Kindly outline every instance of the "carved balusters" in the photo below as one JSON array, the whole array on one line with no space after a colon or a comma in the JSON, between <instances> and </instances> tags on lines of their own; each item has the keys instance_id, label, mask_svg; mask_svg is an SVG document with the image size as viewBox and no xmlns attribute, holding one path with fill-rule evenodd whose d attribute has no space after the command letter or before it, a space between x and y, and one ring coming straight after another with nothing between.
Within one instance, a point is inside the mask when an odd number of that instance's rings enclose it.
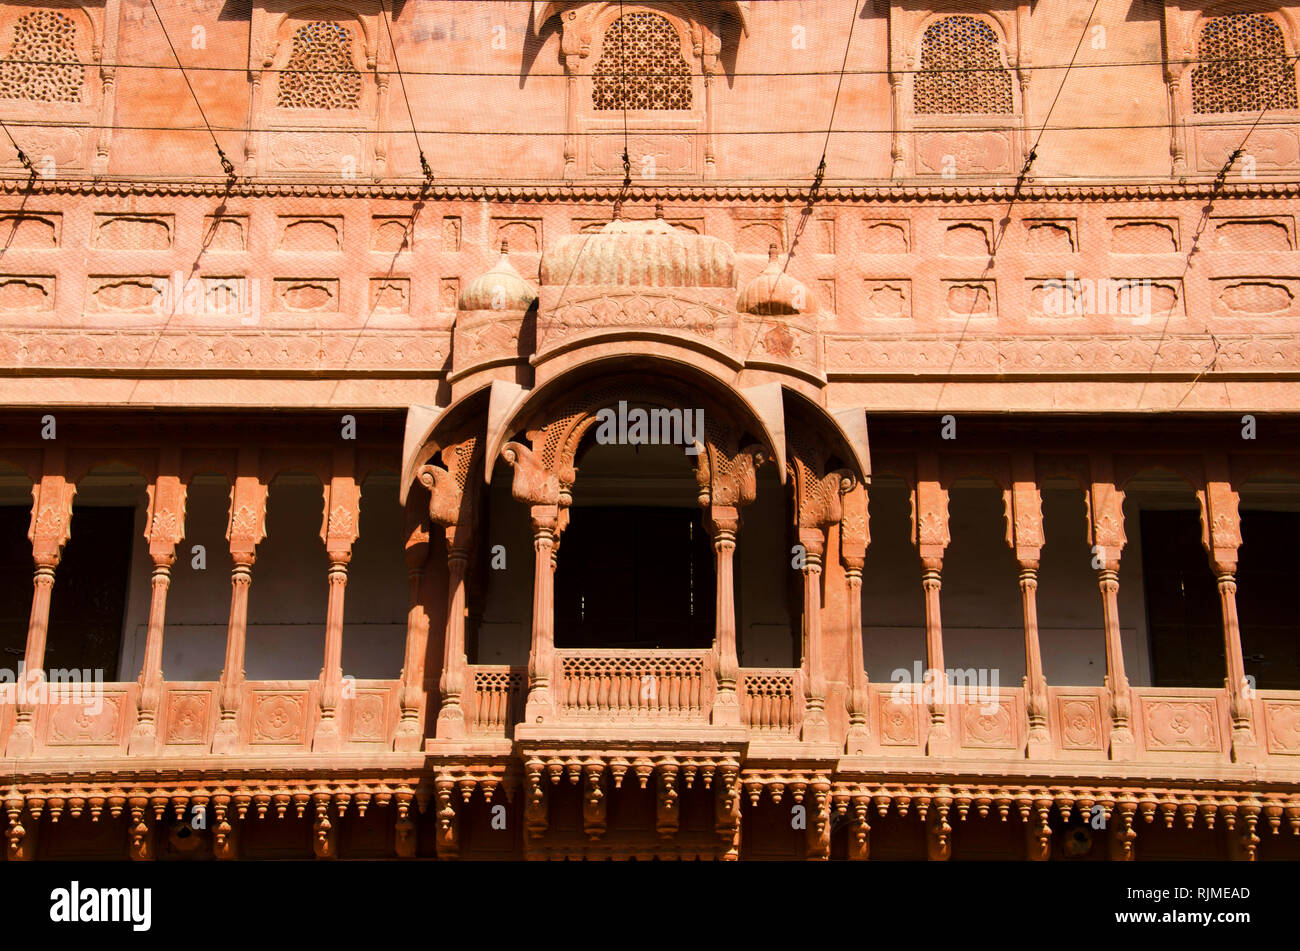
<instances>
[{"instance_id":1,"label":"carved balusters","mask_svg":"<svg viewBox=\"0 0 1300 951\"><path fill-rule=\"evenodd\" d=\"M928 707L931 720L927 748L928 755L947 755L953 751L953 741L948 722L946 669L944 665L940 600L940 593L944 552L950 541L949 524L948 493L937 480L937 459L932 453L918 458L918 475L912 506L912 526L913 540L921 557L926 621Z\"/></svg>"},{"instance_id":2,"label":"carved balusters","mask_svg":"<svg viewBox=\"0 0 1300 951\"><path fill-rule=\"evenodd\" d=\"M33 810L31 801L25 802L21 795L15 795L5 799L5 809L9 822L6 832L7 848L7 860L12 861L35 861L37 843L39 836L39 804ZM24 819L24 805L29 807Z\"/></svg>"},{"instance_id":3,"label":"carved balusters","mask_svg":"<svg viewBox=\"0 0 1300 951\"><path fill-rule=\"evenodd\" d=\"M1207 461L1213 478L1197 493L1201 511L1202 540L1216 578L1221 607L1226 663L1226 685L1232 725L1231 756L1236 763L1254 761L1259 756L1259 744L1254 731L1251 688L1246 678L1236 599L1236 572L1238 551L1241 541L1238 496L1226 479L1226 458L1212 455Z\"/></svg>"},{"instance_id":4,"label":"carved balusters","mask_svg":"<svg viewBox=\"0 0 1300 951\"><path fill-rule=\"evenodd\" d=\"M841 479L840 555L846 578L847 635L849 640L849 684L848 703L849 723L846 741L846 754L851 755L866 754L870 740L868 680L864 665L862 627L862 575L869 536L868 496L866 487L855 479Z\"/></svg>"},{"instance_id":5,"label":"carved balusters","mask_svg":"<svg viewBox=\"0 0 1300 951\"><path fill-rule=\"evenodd\" d=\"M1017 452L1012 457L1013 486L1004 492L1007 526L1007 542L1015 554L1018 568L1023 610L1026 654L1025 700L1028 725L1027 758L1051 758L1053 751L1048 721L1048 691L1043 669L1037 612L1037 576L1041 549L1044 543L1041 493L1035 479L1033 456L1026 452Z\"/></svg>"},{"instance_id":6,"label":"carved balusters","mask_svg":"<svg viewBox=\"0 0 1300 951\"><path fill-rule=\"evenodd\" d=\"M1123 507L1124 492L1115 485L1111 460L1107 455L1095 454L1091 458L1092 480L1087 494L1089 542L1098 568L1099 588L1102 596L1107 666L1106 682L1111 708L1110 757L1114 760L1128 760L1135 756L1135 746L1131 723L1132 711L1131 689L1124 668L1120 622L1118 615L1118 575L1121 553L1126 542Z\"/></svg>"},{"instance_id":7,"label":"carved balusters","mask_svg":"<svg viewBox=\"0 0 1300 951\"><path fill-rule=\"evenodd\" d=\"M43 477L32 488L33 500L32 518L29 533L35 566L33 595L20 686L17 692L16 716L6 749L6 755L11 758L31 755L35 746L34 716L38 691L34 688L45 680L44 668L53 583L64 546L69 539L73 499L76 489L64 476L65 455L62 449L50 448L45 451Z\"/></svg>"},{"instance_id":8,"label":"carved balusters","mask_svg":"<svg viewBox=\"0 0 1300 951\"><path fill-rule=\"evenodd\" d=\"M355 479L355 454L353 450L339 448L334 453L330 483L324 490L324 516L321 531L329 562L324 661L320 676L320 717L312 743L313 751L337 751L343 746L343 738L337 715L341 699L343 676L341 662L345 595L348 569L353 545L358 536L360 488Z\"/></svg>"},{"instance_id":9,"label":"carved balusters","mask_svg":"<svg viewBox=\"0 0 1300 951\"><path fill-rule=\"evenodd\" d=\"M583 765L582 771L583 789L582 811L584 832L594 841L598 840L606 833L607 797L603 781L605 769L604 763L599 760L594 760Z\"/></svg>"},{"instance_id":10,"label":"carved balusters","mask_svg":"<svg viewBox=\"0 0 1300 951\"><path fill-rule=\"evenodd\" d=\"M429 630L429 617L421 596L422 583L429 554L429 534L427 524L427 509L416 497L408 498L406 510L407 539L405 545L405 557L408 575L408 608L404 662L400 678L400 718L395 734L394 751L414 751L420 749L423 740L420 713L426 699L423 681L426 650Z\"/></svg>"},{"instance_id":11,"label":"carved balusters","mask_svg":"<svg viewBox=\"0 0 1300 951\"><path fill-rule=\"evenodd\" d=\"M176 546L184 536L186 487L179 479L180 452L176 447L161 451L157 478L149 488L149 508L145 533L152 565L150 610L144 658L138 681L140 689L137 720L129 742L129 753L146 754L154 751L157 740L157 714L163 688L162 653L167 595Z\"/></svg>"},{"instance_id":12,"label":"carved balusters","mask_svg":"<svg viewBox=\"0 0 1300 951\"><path fill-rule=\"evenodd\" d=\"M679 764L670 760L659 762L657 771L658 782L656 792L656 830L659 838L671 838L676 835L680 821L680 790L678 786Z\"/></svg>"},{"instance_id":13,"label":"carved balusters","mask_svg":"<svg viewBox=\"0 0 1300 951\"><path fill-rule=\"evenodd\" d=\"M715 805L715 831L722 841L722 852L719 858L724 861L738 861L742 823L741 792L739 778L739 764L728 760L717 767L712 780Z\"/></svg>"},{"instance_id":14,"label":"carved balusters","mask_svg":"<svg viewBox=\"0 0 1300 951\"><path fill-rule=\"evenodd\" d=\"M448 590L443 662L439 684L441 700L435 733L439 739L462 739L467 733L466 716L461 702L466 688L467 662L465 643L466 575L475 529L475 510L480 458L475 437L446 447L440 453L445 468L427 464L418 470L418 478L430 492L429 516L431 522L443 528L446 540L448 564Z\"/></svg>"},{"instance_id":15,"label":"carved balusters","mask_svg":"<svg viewBox=\"0 0 1300 951\"><path fill-rule=\"evenodd\" d=\"M215 753L233 752L237 744L239 728L238 720L245 677L244 664L249 590L257 546L265 537L267 487L257 476L257 452L246 448L239 451L236 477L232 488L230 516L227 533L232 559L232 594L224 665L220 680L220 718L216 727L212 748Z\"/></svg>"}]
</instances>

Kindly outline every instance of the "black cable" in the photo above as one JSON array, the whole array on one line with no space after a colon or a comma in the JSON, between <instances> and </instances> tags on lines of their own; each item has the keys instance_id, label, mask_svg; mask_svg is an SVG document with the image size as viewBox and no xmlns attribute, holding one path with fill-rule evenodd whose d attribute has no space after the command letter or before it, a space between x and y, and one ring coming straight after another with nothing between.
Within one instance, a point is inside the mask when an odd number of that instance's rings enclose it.
<instances>
[{"instance_id":1,"label":"black cable","mask_svg":"<svg viewBox=\"0 0 1300 951\"><path fill-rule=\"evenodd\" d=\"M623 189L628 189L632 185L630 160L627 105L630 92L627 85L626 62L626 43L627 25L623 20L624 13L623 6L623 0L619 0L619 14L620 44L619 54L620 62L620 82L619 87L622 110L624 141L624 146L622 157L624 176ZM615 210L621 205L621 196Z\"/></svg>"},{"instance_id":2,"label":"black cable","mask_svg":"<svg viewBox=\"0 0 1300 951\"><path fill-rule=\"evenodd\" d=\"M395 68L410 121L418 152L420 167L426 183L432 183L434 176L433 172L423 152L417 127L415 122L398 56L396 44L395 44L383 0L379 0L380 17L384 22L393 55Z\"/></svg>"},{"instance_id":3,"label":"black cable","mask_svg":"<svg viewBox=\"0 0 1300 951\"><path fill-rule=\"evenodd\" d=\"M2 129L14 148L18 158L23 167L27 169L31 177L35 177L36 171L30 159L14 138L10 132L7 125L0 121L0 129Z\"/></svg>"},{"instance_id":4,"label":"black cable","mask_svg":"<svg viewBox=\"0 0 1300 951\"><path fill-rule=\"evenodd\" d=\"M168 46L195 103L199 111L202 120L212 140L218 154L222 169L229 181L234 182L237 176L233 165L223 151L215 135L181 61L176 51L160 15L153 0L149 0L150 4L162 30Z\"/></svg>"},{"instance_id":5,"label":"black cable","mask_svg":"<svg viewBox=\"0 0 1300 951\"><path fill-rule=\"evenodd\" d=\"M855 26L858 15L858 0L852 0L851 19L850 26L829 119L820 161L815 173L813 185L810 190L809 205L813 202L815 196L823 181L826 169L826 157L838 103L846 68Z\"/></svg>"}]
</instances>

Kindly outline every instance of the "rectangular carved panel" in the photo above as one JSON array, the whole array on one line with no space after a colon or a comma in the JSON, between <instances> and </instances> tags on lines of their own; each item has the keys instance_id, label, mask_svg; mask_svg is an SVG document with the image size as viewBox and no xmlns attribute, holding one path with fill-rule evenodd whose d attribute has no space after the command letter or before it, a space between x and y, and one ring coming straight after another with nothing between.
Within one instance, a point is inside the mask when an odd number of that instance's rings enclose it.
<instances>
[{"instance_id":1,"label":"rectangular carved panel","mask_svg":"<svg viewBox=\"0 0 1300 951\"><path fill-rule=\"evenodd\" d=\"M174 216L167 214L126 214L100 213L95 216L93 245L98 248L112 250L166 250L172 247L174 230Z\"/></svg>"},{"instance_id":2,"label":"rectangular carved panel","mask_svg":"<svg viewBox=\"0 0 1300 951\"><path fill-rule=\"evenodd\" d=\"M1104 749L1105 735L1102 724L1102 709L1100 697L1095 696L1081 696L1057 695L1057 721L1061 750L1099 751Z\"/></svg>"},{"instance_id":3,"label":"rectangular carved panel","mask_svg":"<svg viewBox=\"0 0 1300 951\"><path fill-rule=\"evenodd\" d=\"M289 692L253 691L249 742L253 745L302 745L305 741L311 712L308 707L310 696L308 691Z\"/></svg>"},{"instance_id":4,"label":"rectangular carved panel","mask_svg":"<svg viewBox=\"0 0 1300 951\"><path fill-rule=\"evenodd\" d=\"M211 690L169 689L166 699L163 737L166 745L183 745L206 746L210 739L213 720L216 711Z\"/></svg>"},{"instance_id":5,"label":"rectangular carved panel","mask_svg":"<svg viewBox=\"0 0 1300 951\"><path fill-rule=\"evenodd\" d=\"M1143 696L1141 700L1144 733L1147 749L1154 751L1181 751L1218 752L1221 748L1217 707L1213 699L1189 699Z\"/></svg>"},{"instance_id":6,"label":"rectangular carved panel","mask_svg":"<svg viewBox=\"0 0 1300 951\"><path fill-rule=\"evenodd\" d=\"M62 216L58 213L19 213L0 215L0 247L8 247L26 249L48 249L57 248L60 244L61 236Z\"/></svg>"},{"instance_id":7,"label":"rectangular carved panel","mask_svg":"<svg viewBox=\"0 0 1300 951\"><path fill-rule=\"evenodd\" d=\"M55 305L55 277L51 275L0 275L0 311L9 312L29 312L53 310Z\"/></svg>"},{"instance_id":8,"label":"rectangular carved panel","mask_svg":"<svg viewBox=\"0 0 1300 951\"><path fill-rule=\"evenodd\" d=\"M1271 700L1263 702L1267 748L1270 753L1286 755L1300 755L1300 702Z\"/></svg>"}]
</instances>

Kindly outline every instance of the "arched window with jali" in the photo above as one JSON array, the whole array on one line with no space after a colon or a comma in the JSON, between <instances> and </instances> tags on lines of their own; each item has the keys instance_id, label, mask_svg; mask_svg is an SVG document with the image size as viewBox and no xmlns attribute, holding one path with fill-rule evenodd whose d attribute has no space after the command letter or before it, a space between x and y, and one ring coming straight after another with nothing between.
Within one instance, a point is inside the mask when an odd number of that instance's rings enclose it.
<instances>
[{"instance_id":1,"label":"arched window with jali","mask_svg":"<svg viewBox=\"0 0 1300 951\"><path fill-rule=\"evenodd\" d=\"M1275 20L1262 14L1233 14L1211 18L1201 27L1198 45L1198 64L1192 75L1193 113L1212 114L1261 111L1267 109L1293 109L1297 107L1297 92L1294 66L1287 56L1283 31Z\"/></svg>"},{"instance_id":2,"label":"arched window with jali","mask_svg":"<svg viewBox=\"0 0 1300 951\"><path fill-rule=\"evenodd\" d=\"M693 105L691 69L682 54L680 36L667 18L652 12L638 11L624 14L612 22L604 34L601 55L593 71L593 106L596 111L673 111L690 110Z\"/></svg>"},{"instance_id":3,"label":"arched window with jali","mask_svg":"<svg viewBox=\"0 0 1300 951\"><path fill-rule=\"evenodd\" d=\"M915 79L914 96L914 112L919 115L970 114L1012 114L1014 109L1011 77L1000 56L998 35L991 26L978 18L955 14L936 21L925 30L921 46L920 69Z\"/></svg>"},{"instance_id":4,"label":"arched window with jali","mask_svg":"<svg viewBox=\"0 0 1300 951\"><path fill-rule=\"evenodd\" d=\"M353 32L349 27L330 21L313 21L299 27L293 34L291 51L279 81L277 105L282 109L359 109L362 93L362 78L353 61Z\"/></svg>"},{"instance_id":5,"label":"arched window with jali","mask_svg":"<svg viewBox=\"0 0 1300 951\"><path fill-rule=\"evenodd\" d=\"M34 10L19 17L13 25L13 41L9 54L0 64L0 99L55 103L81 103L83 96L84 68L77 54L78 27L72 16L53 10Z\"/></svg>"}]
</instances>

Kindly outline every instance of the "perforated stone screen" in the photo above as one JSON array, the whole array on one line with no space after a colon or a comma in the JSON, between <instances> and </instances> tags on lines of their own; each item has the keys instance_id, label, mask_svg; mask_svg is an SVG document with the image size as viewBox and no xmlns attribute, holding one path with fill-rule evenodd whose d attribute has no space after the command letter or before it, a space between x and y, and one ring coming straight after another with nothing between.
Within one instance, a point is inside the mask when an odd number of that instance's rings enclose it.
<instances>
[{"instance_id":1,"label":"perforated stone screen","mask_svg":"<svg viewBox=\"0 0 1300 951\"><path fill-rule=\"evenodd\" d=\"M353 66L352 49L353 36L351 29L334 22L317 21L299 27L293 35L291 55L280 78L277 103L281 108L304 109L359 109L362 87L361 75Z\"/></svg>"},{"instance_id":2,"label":"perforated stone screen","mask_svg":"<svg viewBox=\"0 0 1300 951\"><path fill-rule=\"evenodd\" d=\"M1297 92L1293 65L1287 58L1282 30L1272 18L1258 14L1236 14L1212 18L1202 27L1198 50L1200 62L1192 75L1193 111L1199 114L1209 114L1258 111L1273 108L1297 108Z\"/></svg>"},{"instance_id":3,"label":"perforated stone screen","mask_svg":"<svg viewBox=\"0 0 1300 951\"><path fill-rule=\"evenodd\" d=\"M14 24L13 43L9 58L0 63L0 99L74 103L81 101L84 70L76 54L77 26L70 16L54 11L40 10L22 15Z\"/></svg>"},{"instance_id":4,"label":"perforated stone screen","mask_svg":"<svg viewBox=\"0 0 1300 951\"><path fill-rule=\"evenodd\" d=\"M681 53L680 38L670 22L663 16L646 12L623 14L605 32L602 54L594 69L593 106L598 111L623 110L689 110L693 102L690 68Z\"/></svg>"},{"instance_id":5,"label":"perforated stone screen","mask_svg":"<svg viewBox=\"0 0 1300 951\"><path fill-rule=\"evenodd\" d=\"M931 24L923 34L920 70L915 80L914 111L918 114L1009 114L1013 112L1012 84L1009 72L1003 67L999 53L997 35L989 25L970 16L950 16Z\"/></svg>"}]
</instances>

